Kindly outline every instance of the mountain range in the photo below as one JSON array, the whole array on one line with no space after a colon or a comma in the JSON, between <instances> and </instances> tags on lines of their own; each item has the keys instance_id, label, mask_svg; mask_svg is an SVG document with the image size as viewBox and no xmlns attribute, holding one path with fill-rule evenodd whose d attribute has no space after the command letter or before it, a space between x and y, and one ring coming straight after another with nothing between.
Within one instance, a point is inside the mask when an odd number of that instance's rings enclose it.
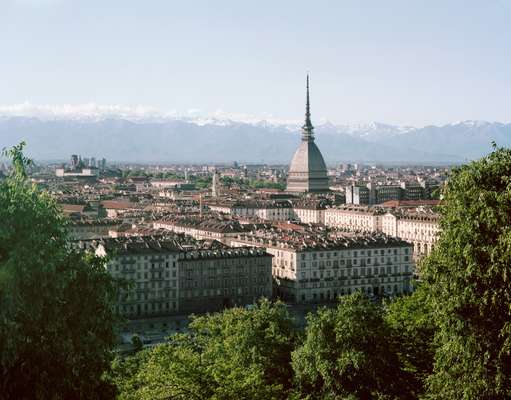
<instances>
[{"instance_id":1,"label":"mountain range","mask_svg":"<svg viewBox=\"0 0 511 400\"><path fill-rule=\"evenodd\" d=\"M300 125L270 123L263 121L255 123L247 123L228 120L196 120L190 119L140 120L134 121L120 118L96 119L44 119L32 117L10 117L0 117L0 148L11 146L23 140L27 141L27 154L37 160L63 160L74 154L127 162L157 162L168 163L217 162L288 163L300 141ZM376 123L364 125L336 125L329 123L318 124L315 129L316 141L328 164L350 161L354 162L409 163L458 163L477 158L489 152L493 141L500 146L511 146L511 124L480 121L464 121L441 126L405 127Z\"/></svg>"}]
</instances>

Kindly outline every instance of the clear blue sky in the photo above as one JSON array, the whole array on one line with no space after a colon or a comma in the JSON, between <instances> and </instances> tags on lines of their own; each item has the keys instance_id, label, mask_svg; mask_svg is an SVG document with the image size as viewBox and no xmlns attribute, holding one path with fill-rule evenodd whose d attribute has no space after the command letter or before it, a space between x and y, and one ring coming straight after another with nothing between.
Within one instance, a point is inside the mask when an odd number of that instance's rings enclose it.
<instances>
[{"instance_id":1,"label":"clear blue sky","mask_svg":"<svg viewBox=\"0 0 511 400\"><path fill-rule=\"evenodd\" d=\"M284 119L301 119L303 115L305 73L310 70L313 122L324 118L336 123L381 122L412 125L439 124L469 119L509 122L511 118L511 1L429 0L378 1L222 0L184 1L154 0L0 0L0 106L26 102L51 105L90 103L131 106L140 104L183 113L190 109L273 116Z\"/></svg>"}]
</instances>

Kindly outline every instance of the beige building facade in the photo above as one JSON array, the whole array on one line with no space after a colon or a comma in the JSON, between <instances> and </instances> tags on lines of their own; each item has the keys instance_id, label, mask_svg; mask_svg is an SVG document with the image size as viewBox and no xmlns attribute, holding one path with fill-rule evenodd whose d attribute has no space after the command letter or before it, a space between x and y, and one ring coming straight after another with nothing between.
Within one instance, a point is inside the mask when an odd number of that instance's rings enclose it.
<instances>
[{"instance_id":1,"label":"beige building facade","mask_svg":"<svg viewBox=\"0 0 511 400\"><path fill-rule=\"evenodd\" d=\"M207 245L184 235L175 235L167 237L133 237L101 240L92 247L97 256L110 256L106 268L114 277L124 279L130 282L130 286L121 290L118 300L118 311L127 318L131 319L216 311L226 307L250 304L262 297L270 298L272 294L272 256L260 248L229 248L225 246Z\"/></svg>"},{"instance_id":2,"label":"beige building facade","mask_svg":"<svg viewBox=\"0 0 511 400\"><path fill-rule=\"evenodd\" d=\"M362 206L342 206L325 209L325 213L324 222L326 226L332 227L351 232L376 232L381 231L381 219L383 211L378 209Z\"/></svg>"},{"instance_id":3,"label":"beige building facade","mask_svg":"<svg viewBox=\"0 0 511 400\"><path fill-rule=\"evenodd\" d=\"M233 246L257 246L262 247L273 256L273 276L277 284L278 294L285 300L298 303L311 303L332 301L341 295L348 294L358 290L367 294L384 295L395 295L411 291L410 282L414 272L413 251L412 245L396 238L367 236L353 239L345 239L327 240L317 244L304 245L297 241L293 243L271 239L241 235L231 242Z\"/></svg>"},{"instance_id":4,"label":"beige building facade","mask_svg":"<svg viewBox=\"0 0 511 400\"><path fill-rule=\"evenodd\" d=\"M430 254L432 249L438 238L440 232L439 219L438 214L423 212L409 212L395 213L389 212L382 216L382 232L402 239L411 243L414 245L414 258L418 260Z\"/></svg>"}]
</instances>

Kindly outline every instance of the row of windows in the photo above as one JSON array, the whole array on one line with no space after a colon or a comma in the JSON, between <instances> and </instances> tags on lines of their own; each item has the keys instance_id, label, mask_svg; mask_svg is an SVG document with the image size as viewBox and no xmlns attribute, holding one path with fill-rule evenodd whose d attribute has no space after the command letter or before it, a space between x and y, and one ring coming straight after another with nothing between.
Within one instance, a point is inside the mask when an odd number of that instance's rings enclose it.
<instances>
[{"instance_id":1,"label":"row of windows","mask_svg":"<svg viewBox=\"0 0 511 400\"><path fill-rule=\"evenodd\" d=\"M158 289L172 287L176 287L178 281L174 280L170 280L172 281L168 281L146 282L137 282L135 287L139 290L144 289Z\"/></svg>"},{"instance_id":2,"label":"row of windows","mask_svg":"<svg viewBox=\"0 0 511 400\"><path fill-rule=\"evenodd\" d=\"M231 271L230 269L226 270L219 269L209 270L191 270L183 271L180 276L190 279L192 278L197 279L205 279L216 276L231 276L264 275L268 274L271 267L270 265L259 268L252 268L244 269L246 268Z\"/></svg>"},{"instance_id":3,"label":"row of windows","mask_svg":"<svg viewBox=\"0 0 511 400\"><path fill-rule=\"evenodd\" d=\"M192 280L184 281L181 285L185 288L189 288L202 286L202 287L206 286L210 287L221 286L223 287L228 286L242 286L247 285L251 283L258 284L262 284L267 281L271 282L271 277L264 275L262 276L249 278L245 278L217 279L212 279L205 282L199 282L196 280Z\"/></svg>"},{"instance_id":4,"label":"row of windows","mask_svg":"<svg viewBox=\"0 0 511 400\"><path fill-rule=\"evenodd\" d=\"M358 260L356 259L325 261L321 261L303 262L299 265L303 269L308 267L313 268L320 268L330 267L337 268L340 266L344 266L348 267L361 265L360 266L364 267L372 264L377 266L379 265L377 257L373 259L373 263L370 258L366 259L362 259ZM381 264L399 263L397 256L393 259L390 257L385 258L381 256L380 261ZM403 259L404 263L409 261L409 256L404 256ZM276 266L281 266L282 263L278 264L277 262ZM290 265L292 270L293 270L292 262ZM283 264L287 267L287 262Z\"/></svg>"},{"instance_id":5,"label":"row of windows","mask_svg":"<svg viewBox=\"0 0 511 400\"><path fill-rule=\"evenodd\" d=\"M173 311L177 309L177 305L176 302L159 302L155 303L132 305L122 305L117 307L117 311L126 314L139 314L139 315L143 312L148 312L169 311Z\"/></svg>"},{"instance_id":6,"label":"row of windows","mask_svg":"<svg viewBox=\"0 0 511 400\"><path fill-rule=\"evenodd\" d=\"M121 294L119 297L119 302L138 301L155 299L170 298L177 298L177 290L166 290L168 291L153 292L137 293L132 292Z\"/></svg>"},{"instance_id":7,"label":"row of windows","mask_svg":"<svg viewBox=\"0 0 511 400\"><path fill-rule=\"evenodd\" d=\"M263 269L267 268L270 264L258 263L260 264L248 263L240 263L242 262L227 264L219 264L212 261L209 265L204 263L193 265L185 265L182 267L182 271L189 272L194 272L198 271L206 272L215 271L218 273L227 273L232 270L234 272L239 269Z\"/></svg>"},{"instance_id":8,"label":"row of windows","mask_svg":"<svg viewBox=\"0 0 511 400\"><path fill-rule=\"evenodd\" d=\"M395 273L396 274L401 272L401 268L398 266L386 266L388 267L360 268L355 268L352 270L347 269L337 270L330 271L330 270L321 271L301 272L300 278L304 279L311 278L316 278L354 276L358 276L360 272L360 276L375 275L382 275ZM403 272L408 273L410 272L410 266L406 264L403 268Z\"/></svg>"},{"instance_id":9,"label":"row of windows","mask_svg":"<svg viewBox=\"0 0 511 400\"><path fill-rule=\"evenodd\" d=\"M251 257L245 258L236 258L228 259L230 258L208 260L208 261L197 262L195 263L191 260L182 260L181 263L183 269L187 269L194 270L201 268L213 268L244 266L242 265L251 266L264 266L264 259ZM191 263L188 262L192 261Z\"/></svg>"},{"instance_id":10,"label":"row of windows","mask_svg":"<svg viewBox=\"0 0 511 400\"><path fill-rule=\"evenodd\" d=\"M164 258L165 260L169 260L174 258L176 256L172 255L154 254L152 255L147 255L141 256L143 255L138 255L124 256L120 257L120 261L123 262L139 260L145 260L157 258L159 259Z\"/></svg>"},{"instance_id":11,"label":"row of windows","mask_svg":"<svg viewBox=\"0 0 511 400\"><path fill-rule=\"evenodd\" d=\"M369 283L373 283L374 279L361 279L364 277L353 277L354 279L350 280L334 279L336 278L326 281L314 282L310 282L302 281L298 282L298 287L303 288L314 288L337 287L350 286ZM400 277L391 277L389 278L381 278L377 279L377 282L401 282L408 281L408 279L404 279Z\"/></svg>"},{"instance_id":12,"label":"row of windows","mask_svg":"<svg viewBox=\"0 0 511 400\"><path fill-rule=\"evenodd\" d=\"M135 272L132 270L141 268L146 270L153 269L159 269L164 267L167 269L171 268L176 268L176 263L174 260L172 263L168 262L162 263L151 263L150 267L148 262L143 264L134 262L135 263L124 264L120 264L114 263L107 268L110 270L113 268L117 272L121 271L127 273Z\"/></svg>"},{"instance_id":13,"label":"row of windows","mask_svg":"<svg viewBox=\"0 0 511 400\"><path fill-rule=\"evenodd\" d=\"M372 250L358 250L339 252L339 257L345 257L349 258L351 253L352 253L353 257L363 256L368 255L366 256L379 255L392 254L396 255L399 253L397 248L391 249L390 248L385 250L386 249ZM332 257L332 253L330 252L323 253L322 251L318 253L311 253L310 255L313 259L321 258L325 256L328 258ZM301 253L301 259L304 260L308 258L308 253ZM404 248L404 254L409 254L409 248ZM333 257L337 257L338 252L333 252Z\"/></svg>"},{"instance_id":14,"label":"row of windows","mask_svg":"<svg viewBox=\"0 0 511 400\"><path fill-rule=\"evenodd\" d=\"M340 295L346 295L356 291L361 291L367 294L374 294L375 292L379 293L396 294L401 293L401 289L399 285L395 284L393 285L389 285L377 287L370 286L362 287L355 289L350 288L342 289L338 291L334 291L326 290L325 291L313 292L309 294L302 293L300 296L301 301L316 300L334 300Z\"/></svg>"},{"instance_id":15,"label":"row of windows","mask_svg":"<svg viewBox=\"0 0 511 400\"><path fill-rule=\"evenodd\" d=\"M231 296L244 295L250 296L251 295L259 295L268 294L269 288L268 286L251 286L251 287L215 289L207 289L185 290L180 293L181 298L189 299L199 297Z\"/></svg>"}]
</instances>

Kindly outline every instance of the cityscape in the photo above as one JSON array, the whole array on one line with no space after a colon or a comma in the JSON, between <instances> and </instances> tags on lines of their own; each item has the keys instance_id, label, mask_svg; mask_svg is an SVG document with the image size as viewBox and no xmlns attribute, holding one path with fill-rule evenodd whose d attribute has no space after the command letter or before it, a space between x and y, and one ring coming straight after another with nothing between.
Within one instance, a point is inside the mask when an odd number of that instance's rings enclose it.
<instances>
[{"instance_id":1,"label":"cityscape","mask_svg":"<svg viewBox=\"0 0 511 400\"><path fill-rule=\"evenodd\" d=\"M400 112L380 101L380 107L396 124L352 122L368 111L380 112L372 103L361 111L342 96L337 99L354 118L347 124L330 107L341 75L306 56L290 75L271 81L266 75L272 63L264 57L252 59L264 77L238 78L239 71L222 72L200 88L187 88L199 104L229 104L235 112L191 110L183 114L160 107L82 104L77 91L90 96L88 86L76 81L68 91L65 72L45 106L20 101L11 88L0 99L0 351L0 399L362 399L511 399L511 201L511 129L507 109L470 99L465 108L440 99L417 113L406 96L400 99ZM7 31L24 13L38 28L50 26L42 18L62 22L77 9L82 12L71 35L83 41L83 20L103 10L105 21L115 21L126 35L130 23L139 20L152 33L151 20L167 35L176 30L162 15L182 28L208 21L212 40L219 35L237 48L236 63L243 63L244 48L232 34L238 33L260 50L265 48L268 32L255 39L247 33L261 10L225 1L216 9L202 2L197 16L186 5L128 5L125 16L98 2L71 6L63 0L7 1ZM310 11L328 25L331 13L374 22L385 16L424 41L420 25L409 26L405 17L374 7L298 3L271 9L283 16L294 6L293 17L306 22ZM444 11L396 3L391 6L420 21L443 21L430 43L459 37L444 20L449 4ZM326 54L309 44L320 38L339 50L343 47L312 26L310 38L286 19L285 25L304 42L291 55ZM106 63L101 73L109 74L112 85L104 89L100 75L88 84L96 86L98 103L117 90L121 96L131 96L121 84L116 87L116 73ZM510 7L470 5L455 25L477 17L478 8L500 20L511 13ZM196 57L177 47L176 52L190 57L176 64L177 79L198 79ZM113 49L93 33L84 52L114 60ZM389 46L390 27L376 25L364 32L376 45ZM272 35L279 33L283 44L270 42L270 50L285 53L286 33L276 29L276 21L270 16L264 18ZM210 69L229 68L229 61L215 57L206 43L192 42L210 56ZM389 92L371 89L372 99L396 101L400 83ZM508 95L509 78L494 74L500 85L491 95ZM329 25L332 36L360 31L346 21L347 28ZM140 80L151 83L162 70L145 64L148 74ZM141 82L133 81L133 96L147 99ZM389 82L398 76L383 66L380 72L371 64L371 74L385 73ZM44 83L33 85L34 100L43 98ZM188 93L173 81L177 95L185 106ZM62 94L72 99L66 105L49 105ZM454 58L446 58L445 75L458 65ZM162 44L154 38L153 49L138 47L138 52L153 52ZM461 82L476 72L455 70ZM356 60L362 73L372 55ZM402 39L403 61L413 45ZM221 23L236 14L236 29ZM465 120L448 120L443 115L465 115ZM47 35L62 34L61 27L52 27ZM390 63L390 54L382 54L381 63ZM155 102L161 101L160 90L153 90ZM474 90L483 93L474 74ZM425 79L441 79L424 71ZM368 46L362 33L358 45ZM329 61L341 65L336 54ZM104 32L100 21L91 24ZM124 58L124 47L114 50Z\"/></svg>"}]
</instances>

